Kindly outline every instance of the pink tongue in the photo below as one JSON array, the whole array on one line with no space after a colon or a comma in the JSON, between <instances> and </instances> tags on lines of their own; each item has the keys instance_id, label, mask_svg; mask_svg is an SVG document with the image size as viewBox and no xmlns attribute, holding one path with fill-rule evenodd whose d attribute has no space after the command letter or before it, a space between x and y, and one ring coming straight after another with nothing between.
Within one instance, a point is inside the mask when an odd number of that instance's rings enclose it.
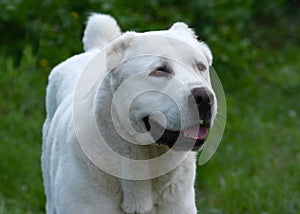
<instances>
[{"instance_id":1,"label":"pink tongue","mask_svg":"<svg viewBox=\"0 0 300 214\"><path fill-rule=\"evenodd\" d=\"M198 140L196 139L201 139L201 140L205 138L207 134L208 130L206 127L200 127L200 131L198 128L199 128L197 125L196 127L192 127L186 130L184 130L184 132L188 137Z\"/></svg>"}]
</instances>

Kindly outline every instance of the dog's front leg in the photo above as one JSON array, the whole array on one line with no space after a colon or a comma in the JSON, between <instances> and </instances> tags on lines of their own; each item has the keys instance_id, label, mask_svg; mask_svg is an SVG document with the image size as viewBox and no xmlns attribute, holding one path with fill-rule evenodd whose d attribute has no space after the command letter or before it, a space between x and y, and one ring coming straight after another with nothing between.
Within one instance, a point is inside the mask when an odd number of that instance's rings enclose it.
<instances>
[{"instance_id":1,"label":"dog's front leg","mask_svg":"<svg viewBox=\"0 0 300 214\"><path fill-rule=\"evenodd\" d=\"M150 212L153 207L152 190L151 180L143 180L139 181L131 180L121 179L121 183L123 191L123 197L122 208L126 213L131 214L145 214Z\"/></svg>"}]
</instances>

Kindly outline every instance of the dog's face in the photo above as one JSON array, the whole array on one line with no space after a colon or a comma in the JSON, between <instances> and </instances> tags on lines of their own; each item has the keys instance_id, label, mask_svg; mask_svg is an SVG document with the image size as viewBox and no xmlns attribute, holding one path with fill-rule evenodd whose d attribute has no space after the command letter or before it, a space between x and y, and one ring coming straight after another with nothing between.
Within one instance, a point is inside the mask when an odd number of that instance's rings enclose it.
<instances>
[{"instance_id":1,"label":"dog's face","mask_svg":"<svg viewBox=\"0 0 300 214\"><path fill-rule=\"evenodd\" d=\"M133 139L134 143L144 145L151 143L161 144L177 150L191 150L196 151L200 149L204 142L209 129L212 125L216 115L217 107L217 102L216 97L211 85L209 71L212 61L211 53L208 47L203 43L197 41L193 32L183 23L176 23L172 28L167 31L150 32L141 34L131 33L126 35L107 49L107 66L111 71L111 89L114 95L112 109L115 125L122 129L120 134L127 139Z\"/></svg>"}]
</instances>

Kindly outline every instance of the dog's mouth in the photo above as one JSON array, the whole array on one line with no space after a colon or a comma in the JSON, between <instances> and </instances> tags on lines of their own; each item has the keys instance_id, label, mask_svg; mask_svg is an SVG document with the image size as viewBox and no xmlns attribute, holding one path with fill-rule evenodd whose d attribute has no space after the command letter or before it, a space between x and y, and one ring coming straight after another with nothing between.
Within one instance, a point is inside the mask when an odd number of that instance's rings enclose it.
<instances>
[{"instance_id":1,"label":"dog's mouth","mask_svg":"<svg viewBox=\"0 0 300 214\"><path fill-rule=\"evenodd\" d=\"M175 150L188 151L197 151L201 148L204 143L210 127L210 124L206 123L202 120L197 124L195 124L185 129L181 130L171 130L163 128L160 124L153 120L149 116L142 118L146 128L150 133L155 140L157 144L167 146Z\"/></svg>"}]
</instances>

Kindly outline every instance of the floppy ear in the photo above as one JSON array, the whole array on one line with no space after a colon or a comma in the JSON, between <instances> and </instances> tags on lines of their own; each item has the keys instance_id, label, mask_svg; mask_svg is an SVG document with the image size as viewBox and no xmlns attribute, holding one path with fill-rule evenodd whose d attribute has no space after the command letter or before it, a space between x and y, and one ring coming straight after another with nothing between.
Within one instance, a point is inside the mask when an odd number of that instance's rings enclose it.
<instances>
[{"instance_id":1,"label":"floppy ear","mask_svg":"<svg viewBox=\"0 0 300 214\"><path fill-rule=\"evenodd\" d=\"M109 46L106 49L106 56L107 54L106 63L106 67L108 71L110 71L116 67L123 59L125 56L126 51L130 45L131 41L135 34L135 32L128 32L126 33L125 33L115 41Z\"/></svg>"},{"instance_id":2,"label":"floppy ear","mask_svg":"<svg viewBox=\"0 0 300 214\"><path fill-rule=\"evenodd\" d=\"M194 31L194 30L188 27L187 24L186 24L182 22L176 22L175 25L174 23L170 29L170 30L183 36L189 37L189 38L197 40L197 36ZM207 45L207 44L201 41L199 41L201 49L207 60L210 67L212 65L212 61L213 59L212 54L210 49Z\"/></svg>"}]
</instances>

